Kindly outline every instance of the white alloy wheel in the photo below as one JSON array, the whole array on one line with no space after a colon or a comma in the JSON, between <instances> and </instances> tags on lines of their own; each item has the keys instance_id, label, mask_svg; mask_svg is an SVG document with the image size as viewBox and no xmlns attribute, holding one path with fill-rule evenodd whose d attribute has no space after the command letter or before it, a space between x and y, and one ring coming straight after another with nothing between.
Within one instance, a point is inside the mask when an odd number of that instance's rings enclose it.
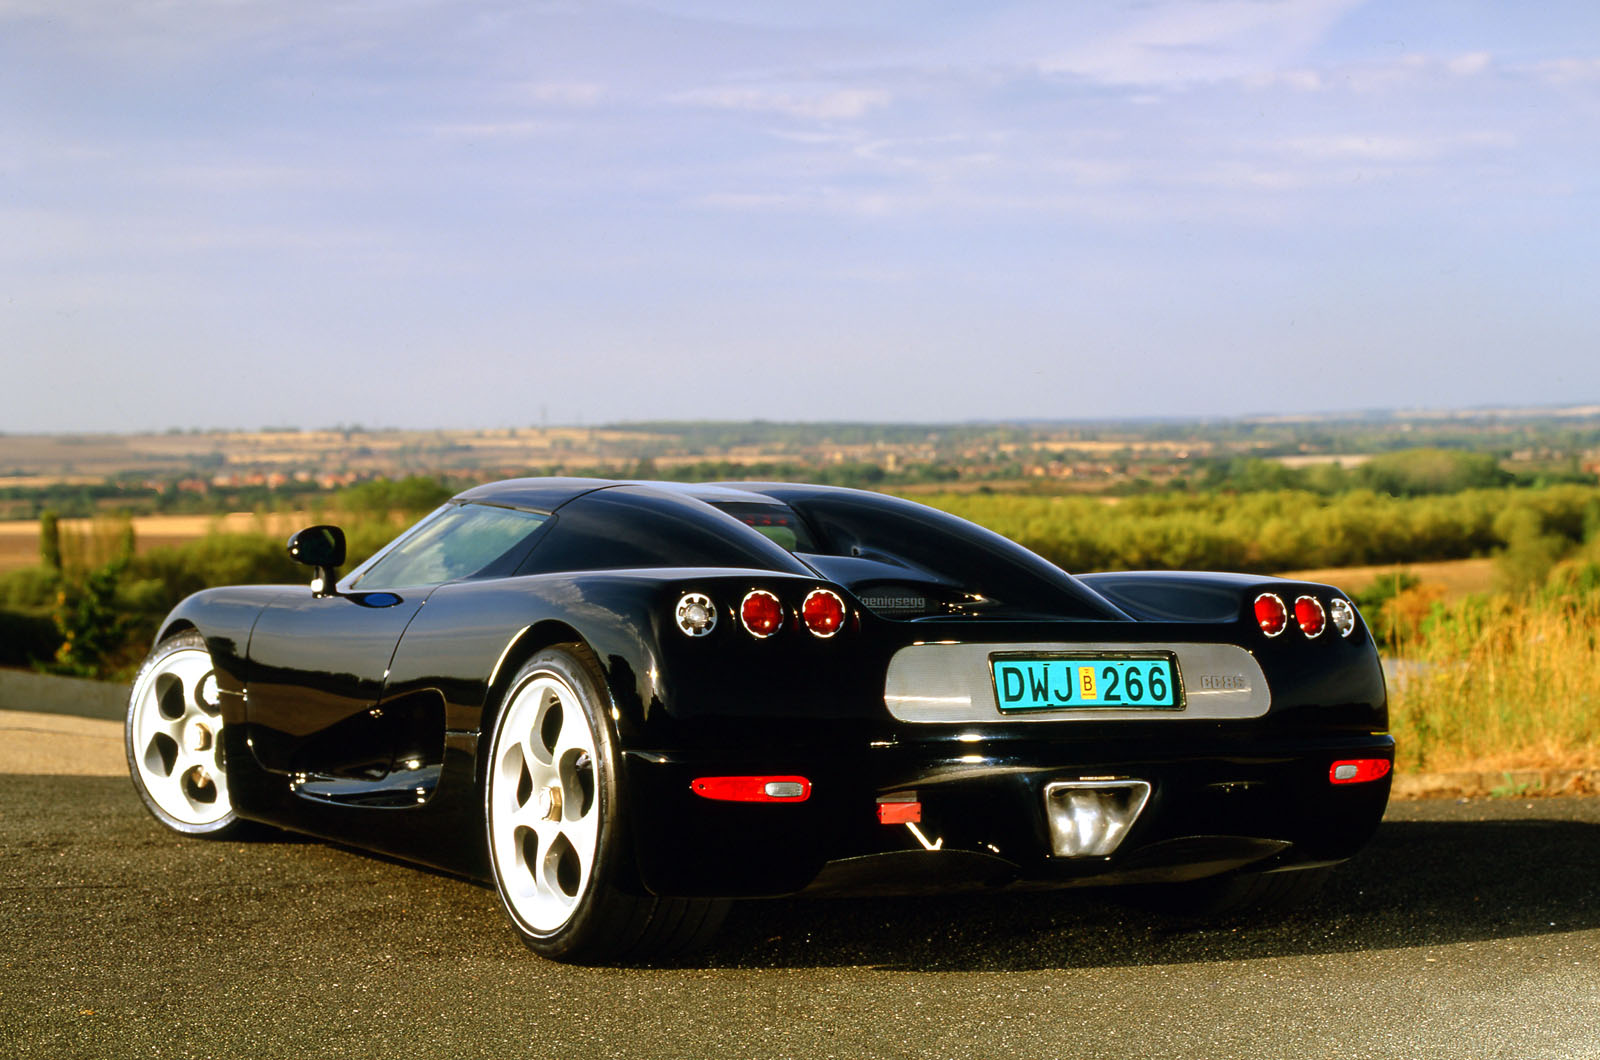
<instances>
[{"instance_id":1,"label":"white alloy wheel","mask_svg":"<svg viewBox=\"0 0 1600 1060\"><path fill-rule=\"evenodd\" d=\"M199 634L187 633L157 646L135 680L126 721L126 746L131 775L145 804L161 822L182 833L206 835L224 832L236 822L227 788L219 689L212 661Z\"/></svg>"},{"instance_id":2,"label":"white alloy wheel","mask_svg":"<svg viewBox=\"0 0 1600 1060\"><path fill-rule=\"evenodd\" d=\"M522 930L536 937L560 932L577 916L591 887L601 844L602 793L597 765L598 745L585 699L555 666L525 670L499 717L490 759L486 798L490 852L499 886L509 912Z\"/></svg>"}]
</instances>

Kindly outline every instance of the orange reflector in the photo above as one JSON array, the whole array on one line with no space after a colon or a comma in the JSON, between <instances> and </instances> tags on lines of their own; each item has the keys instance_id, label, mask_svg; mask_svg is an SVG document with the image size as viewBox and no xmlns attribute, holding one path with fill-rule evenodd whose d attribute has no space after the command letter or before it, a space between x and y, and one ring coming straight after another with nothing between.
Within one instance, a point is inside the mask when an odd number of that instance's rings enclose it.
<instances>
[{"instance_id":1,"label":"orange reflector","mask_svg":"<svg viewBox=\"0 0 1600 1060\"><path fill-rule=\"evenodd\" d=\"M877 812L880 823L886 825L895 825L921 822L921 802L879 802L877 806Z\"/></svg>"},{"instance_id":2,"label":"orange reflector","mask_svg":"<svg viewBox=\"0 0 1600 1060\"><path fill-rule=\"evenodd\" d=\"M1329 779L1332 784L1352 784L1374 781L1382 778L1390 773L1391 763L1386 759L1360 759L1335 761L1330 768Z\"/></svg>"},{"instance_id":3,"label":"orange reflector","mask_svg":"<svg viewBox=\"0 0 1600 1060\"><path fill-rule=\"evenodd\" d=\"M697 778L691 782L691 790L696 794L709 799L724 801L755 802L802 802L807 800L811 792L811 782L802 776L734 776Z\"/></svg>"}]
</instances>

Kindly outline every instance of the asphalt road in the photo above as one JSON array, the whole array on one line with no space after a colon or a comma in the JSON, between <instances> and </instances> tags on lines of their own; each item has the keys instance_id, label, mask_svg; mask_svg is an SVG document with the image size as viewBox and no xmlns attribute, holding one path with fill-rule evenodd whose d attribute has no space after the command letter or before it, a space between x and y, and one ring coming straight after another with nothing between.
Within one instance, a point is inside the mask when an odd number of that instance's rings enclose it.
<instances>
[{"instance_id":1,"label":"asphalt road","mask_svg":"<svg viewBox=\"0 0 1600 1060\"><path fill-rule=\"evenodd\" d=\"M125 778L0 775L0 1056L705 1058L1064 1057L1600 1058L1600 798L1397 803L1370 849L1338 874L1314 909L1275 924L1189 932L1080 893L925 899L749 903L736 910L714 950L675 968L580 969L543 962L515 941L490 890L341 848L291 837L216 844L168 835L143 813Z\"/></svg>"}]
</instances>

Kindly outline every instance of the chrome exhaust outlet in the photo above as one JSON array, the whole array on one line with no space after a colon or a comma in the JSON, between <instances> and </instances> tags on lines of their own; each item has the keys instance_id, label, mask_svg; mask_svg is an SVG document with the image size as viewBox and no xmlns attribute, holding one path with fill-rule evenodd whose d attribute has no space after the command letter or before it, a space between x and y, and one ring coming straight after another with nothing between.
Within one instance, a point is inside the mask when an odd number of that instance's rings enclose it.
<instances>
[{"instance_id":1,"label":"chrome exhaust outlet","mask_svg":"<svg viewBox=\"0 0 1600 1060\"><path fill-rule=\"evenodd\" d=\"M1105 857L1115 851L1146 805L1152 786L1144 780L1081 780L1051 782L1045 788L1045 805L1054 855L1058 857Z\"/></svg>"}]
</instances>

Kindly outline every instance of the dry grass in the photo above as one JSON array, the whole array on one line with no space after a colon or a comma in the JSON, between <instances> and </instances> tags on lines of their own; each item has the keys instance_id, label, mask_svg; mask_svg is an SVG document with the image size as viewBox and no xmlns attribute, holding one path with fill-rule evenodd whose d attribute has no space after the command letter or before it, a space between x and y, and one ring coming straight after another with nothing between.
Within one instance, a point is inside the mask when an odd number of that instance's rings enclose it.
<instances>
[{"instance_id":1,"label":"dry grass","mask_svg":"<svg viewBox=\"0 0 1600 1060\"><path fill-rule=\"evenodd\" d=\"M1400 645L1403 656L1415 663L1391 685L1391 722L1399 750L1397 765L1402 771L1493 770L1531 768L1593 768L1600 765L1600 596L1591 594L1523 603L1503 597L1473 600L1437 610L1416 643Z\"/></svg>"},{"instance_id":2,"label":"dry grass","mask_svg":"<svg viewBox=\"0 0 1600 1060\"><path fill-rule=\"evenodd\" d=\"M1308 570L1285 572L1282 577L1331 584L1349 593L1362 593L1380 577L1402 571L1417 576L1420 586L1438 588L1438 597L1448 602L1456 602L1471 594L1491 592L1495 587L1494 561L1488 557L1457 560Z\"/></svg>"},{"instance_id":3,"label":"dry grass","mask_svg":"<svg viewBox=\"0 0 1600 1060\"><path fill-rule=\"evenodd\" d=\"M220 516L194 515L139 516L131 519L138 553L196 540L213 531L232 533L264 532L287 539L293 531L315 521L304 513L283 513L263 514L239 512ZM0 521L0 573L39 564L40 559L38 520L21 521ZM101 539L112 537L120 531L121 522L116 520L67 519L59 522L64 554L69 556L75 551L92 553L103 552Z\"/></svg>"}]
</instances>

